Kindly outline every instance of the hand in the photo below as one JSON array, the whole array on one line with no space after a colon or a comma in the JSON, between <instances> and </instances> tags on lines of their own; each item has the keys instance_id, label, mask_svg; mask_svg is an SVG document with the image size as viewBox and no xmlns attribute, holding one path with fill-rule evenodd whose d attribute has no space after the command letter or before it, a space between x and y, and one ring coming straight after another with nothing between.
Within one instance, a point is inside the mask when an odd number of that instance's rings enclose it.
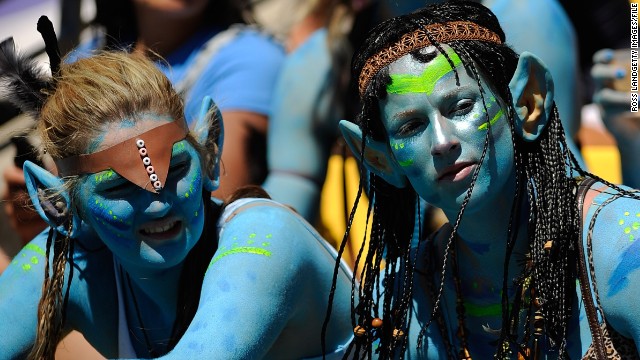
<instances>
[{"instance_id":1,"label":"hand","mask_svg":"<svg viewBox=\"0 0 640 360\"><path fill-rule=\"evenodd\" d=\"M631 100L631 86L630 49L613 50L609 49L602 49L594 54L594 65L591 71L591 75L594 81L595 89L593 100L600 108L603 121L606 127L616 140L620 153L622 165L623 184L636 188L640 186L640 162L636 156L640 151L640 112L630 112Z\"/></svg>"},{"instance_id":2,"label":"hand","mask_svg":"<svg viewBox=\"0 0 640 360\"><path fill-rule=\"evenodd\" d=\"M630 49L620 49L616 50L602 49L595 53L593 58L594 62L591 73L595 86L595 90L593 98L594 103L600 105L603 122L619 143L618 146L626 146L629 141L636 141L640 132L640 113L634 113L630 111L631 96L630 55Z\"/></svg>"}]
</instances>

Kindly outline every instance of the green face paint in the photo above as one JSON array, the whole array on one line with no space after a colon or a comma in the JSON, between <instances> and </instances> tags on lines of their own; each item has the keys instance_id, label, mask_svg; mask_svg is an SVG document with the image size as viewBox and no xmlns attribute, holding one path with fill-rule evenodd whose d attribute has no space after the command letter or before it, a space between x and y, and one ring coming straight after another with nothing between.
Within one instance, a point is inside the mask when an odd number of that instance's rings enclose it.
<instances>
[{"instance_id":1,"label":"green face paint","mask_svg":"<svg viewBox=\"0 0 640 360\"><path fill-rule=\"evenodd\" d=\"M422 73L418 76L409 74L391 74L392 81L387 87L387 92L395 94L418 93L425 93L429 96L433 91L437 82L444 76L453 70L448 60L443 54L439 54L434 60L432 60ZM452 50L448 50L447 54L456 68L462 62L458 55Z\"/></svg>"},{"instance_id":2,"label":"green face paint","mask_svg":"<svg viewBox=\"0 0 640 360\"><path fill-rule=\"evenodd\" d=\"M93 175L93 179L95 183L95 184L99 184L114 177L115 173L112 169L107 169L109 170L102 171Z\"/></svg>"},{"instance_id":3,"label":"green face paint","mask_svg":"<svg viewBox=\"0 0 640 360\"><path fill-rule=\"evenodd\" d=\"M477 317L492 317L499 316L502 312L502 307L501 303L489 305L476 305L465 301L464 303L465 307L465 311L468 316Z\"/></svg>"},{"instance_id":4,"label":"green face paint","mask_svg":"<svg viewBox=\"0 0 640 360\"><path fill-rule=\"evenodd\" d=\"M399 161L398 160L398 164L402 167L407 167L413 165L414 162L413 159L407 159L409 160Z\"/></svg>"},{"instance_id":5,"label":"green face paint","mask_svg":"<svg viewBox=\"0 0 640 360\"><path fill-rule=\"evenodd\" d=\"M478 127L478 130L487 130L489 125L493 125L497 120L501 118L503 114L503 110L501 108L490 121L491 122L487 123L486 122L482 124Z\"/></svg>"}]
</instances>

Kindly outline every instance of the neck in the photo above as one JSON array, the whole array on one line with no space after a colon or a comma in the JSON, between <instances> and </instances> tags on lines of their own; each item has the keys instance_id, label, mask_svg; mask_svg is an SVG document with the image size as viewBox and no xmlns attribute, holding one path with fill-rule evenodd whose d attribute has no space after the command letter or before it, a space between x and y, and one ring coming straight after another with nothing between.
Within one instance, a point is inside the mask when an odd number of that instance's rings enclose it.
<instances>
[{"instance_id":1,"label":"neck","mask_svg":"<svg viewBox=\"0 0 640 360\"><path fill-rule=\"evenodd\" d=\"M315 11L308 15L301 21L293 25L289 33L286 43L286 51L290 54L308 39L308 37L316 31L324 26L326 22L326 14L320 11Z\"/></svg>"},{"instance_id":2,"label":"neck","mask_svg":"<svg viewBox=\"0 0 640 360\"><path fill-rule=\"evenodd\" d=\"M180 281L182 270L182 263L172 268L155 270L144 269L123 265L123 271L125 271L124 277L128 276L132 284L136 291L140 291L143 295L138 301L145 302L143 301L151 302L159 308L163 316L172 322L176 312Z\"/></svg>"},{"instance_id":3,"label":"neck","mask_svg":"<svg viewBox=\"0 0 640 360\"><path fill-rule=\"evenodd\" d=\"M457 231L457 246L457 254L460 265L460 272L463 279L475 277L496 285L501 285L504 277L504 264L506 257L509 234L508 229L514 200L515 180L504 188L503 194L483 201L483 206L474 209L470 207L463 215ZM520 214L513 219L513 230L517 232L510 262L509 277L513 278L521 272L524 256L528 251L527 225L528 215L526 200L520 207ZM455 222L457 211L445 213L452 226ZM448 241L448 232L441 241Z\"/></svg>"},{"instance_id":4,"label":"neck","mask_svg":"<svg viewBox=\"0 0 640 360\"><path fill-rule=\"evenodd\" d=\"M136 4L135 8L137 19L137 26L138 36L134 47L134 51L144 53L149 55L154 53L162 57L166 57L182 45L200 28L201 20L201 14L194 18L176 18L144 7Z\"/></svg>"}]
</instances>

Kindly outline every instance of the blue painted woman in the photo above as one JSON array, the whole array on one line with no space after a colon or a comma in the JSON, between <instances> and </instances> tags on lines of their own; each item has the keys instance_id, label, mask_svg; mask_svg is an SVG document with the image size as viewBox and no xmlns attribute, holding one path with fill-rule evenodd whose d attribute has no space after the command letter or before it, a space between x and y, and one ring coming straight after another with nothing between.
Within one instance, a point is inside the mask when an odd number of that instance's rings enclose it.
<instances>
[{"instance_id":1,"label":"blue painted woman","mask_svg":"<svg viewBox=\"0 0 640 360\"><path fill-rule=\"evenodd\" d=\"M516 54L508 45L498 20L490 10L475 2L460 1L434 5L386 21L374 28L354 59L352 71L359 88L363 106L356 123L341 121L341 128L354 153L372 175L369 181L372 197L371 237L365 262L364 280L360 285L360 300L355 310L353 354L358 357L364 353L382 358L437 359L477 359L638 358L640 307L637 300L640 295L640 198L635 190L612 185L582 170L568 147L554 99L554 82L544 63L531 53ZM442 209L450 221L431 236L411 242L414 216L421 216L417 203L420 198Z\"/></svg>"},{"instance_id":2,"label":"blue painted woman","mask_svg":"<svg viewBox=\"0 0 640 360\"><path fill-rule=\"evenodd\" d=\"M349 322L350 274L347 268L335 265L335 252L305 221L286 207L260 196L259 190L237 194L227 205L209 195L218 185L222 132L220 114L210 98L205 98L199 118L190 129L184 116L183 103L164 74L144 55L108 52L62 65L51 40L47 43L54 77L42 76L34 65L16 55L12 39L0 44L2 68L20 70L3 72L2 86L24 110L35 116L45 151L54 159L59 174L51 173L31 163L25 163L26 182L35 208L51 227L25 246L0 279L0 359L29 358L52 359L59 340L71 330L79 330L94 348L107 358L226 359L268 358L279 359L315 358L322 355L321 335L332 274L339 275L336 297L338 318L326 326L325 348L328 356L338 356L353 336Z\"/></svg>"}]
</instances>

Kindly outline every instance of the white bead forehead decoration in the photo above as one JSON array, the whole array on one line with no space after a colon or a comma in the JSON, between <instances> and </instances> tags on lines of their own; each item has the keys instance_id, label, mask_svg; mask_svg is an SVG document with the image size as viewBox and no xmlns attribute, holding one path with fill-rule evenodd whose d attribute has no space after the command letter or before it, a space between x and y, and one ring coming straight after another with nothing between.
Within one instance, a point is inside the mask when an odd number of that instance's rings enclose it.
<instances>
[{"instance_id":1,"label":"white bead forehead decoration","mask_svg":"<svg viewBox=\"0 0 640 360\"><path fill-rule=\"evenodd\" d=\"M163 188L162 183L159 178L155 172L154 168L151 163L151 160L149 156L143 139L136 139L136 145L143 164L149 176L149 179L153 186L156 191L159 191Z\"/></svg>"}]
</instances>

